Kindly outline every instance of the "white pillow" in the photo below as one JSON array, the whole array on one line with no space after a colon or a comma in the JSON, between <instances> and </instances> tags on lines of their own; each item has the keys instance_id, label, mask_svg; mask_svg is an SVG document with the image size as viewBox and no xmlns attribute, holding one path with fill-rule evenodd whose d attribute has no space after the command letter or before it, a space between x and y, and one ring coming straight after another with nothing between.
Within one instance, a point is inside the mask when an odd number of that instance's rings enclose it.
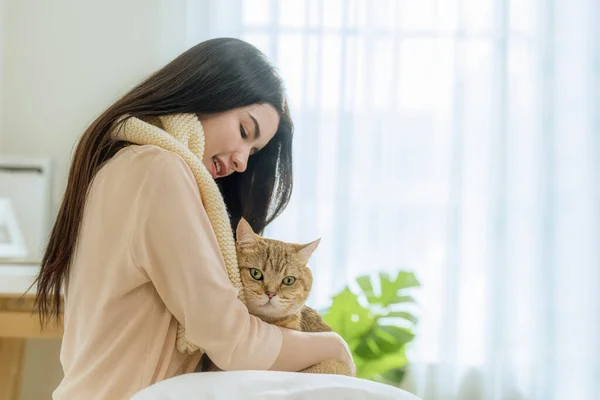
<instances>
[{"instance_id":1,"label":"white pillow","mask_svg":"<svg viewBox=\"0 0 600 400\"><path fill-rule=\"evenodd\" d=\"M211 372L187 374L162 381L147 388L134 395L130 400L168 400L172 399L183 400L201 399L222 400L251 399L265 399L269 400L288 399L333 400L337 399L352 400L356 399L391 400L419 400L419 398L407 392L394 387L362 379L336 375L312 374L271 371L232 371L230 372Z\"/></svg>"}]
</instances>

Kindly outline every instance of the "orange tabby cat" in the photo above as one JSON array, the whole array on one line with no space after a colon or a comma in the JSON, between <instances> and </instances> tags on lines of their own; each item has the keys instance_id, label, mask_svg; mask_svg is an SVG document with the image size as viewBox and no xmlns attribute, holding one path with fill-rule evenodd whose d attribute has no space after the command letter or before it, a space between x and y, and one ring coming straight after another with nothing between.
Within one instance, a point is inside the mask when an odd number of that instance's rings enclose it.
<instances>
[{"instance_id":1,"label":"orange tabby cat","mask_svg":"<svg viewBox=\"0 0 600 400\"><path fill-rule=\"evenodd\" d=\"M320 239L307 244L294 244L260 237L254 233L248 222L243 219L239 222L236 232L236 249L241 278L245 290L246 304L250 313L265 321L281 327L307 332L323 332L332 330L315 310L305 305L312 286L312 273L306 265L310 257L319 244ZM301 371L308 373L335 374L352 376L350 368L337 360L328 360ZM219 369L205 355L202 363L202 371L215 371Z\"/></svg>"}]
</instances>

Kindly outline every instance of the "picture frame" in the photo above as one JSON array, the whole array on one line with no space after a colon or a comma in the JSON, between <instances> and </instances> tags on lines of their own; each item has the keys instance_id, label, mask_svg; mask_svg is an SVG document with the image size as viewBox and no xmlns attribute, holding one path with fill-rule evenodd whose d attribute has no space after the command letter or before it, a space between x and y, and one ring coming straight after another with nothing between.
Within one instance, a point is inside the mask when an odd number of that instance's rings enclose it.
<instances>
[{"instance_id":1,"label":"picture frame","mask_svg":"<svg viewBox=\"0 0 600 400\"><path fill-rule=\"evenodd\" d=\"M0 197L0 259L16 259L26 257L28 252L22 232L18 224L14 210L11 203L10 199L4 197Z\"/></svg>"},{"instance_id":2,"label":"picture frame","mask_svg":"<svg viewBox=\"0 0 600 400\"><path fill-rule=\"evenodd\" d=\"M0 159L0 199L8 199L3 201L4 217L4 242L0 250L0 264L40 264L51 227L53 213L52 198L52 163L51 158L1 154Z\"/></svg>"}]
</instances>

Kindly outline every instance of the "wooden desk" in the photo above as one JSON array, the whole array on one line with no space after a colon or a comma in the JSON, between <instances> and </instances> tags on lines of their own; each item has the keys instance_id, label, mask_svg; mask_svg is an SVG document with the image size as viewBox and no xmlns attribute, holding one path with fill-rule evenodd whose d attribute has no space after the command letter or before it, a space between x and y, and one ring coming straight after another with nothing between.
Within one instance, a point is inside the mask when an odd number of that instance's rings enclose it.
<instances>
[{"instance_id":1,"label":"wooden desk","mask_svg":"<svg viewBox=\"0 0 600 400\"><path fill-rule=\"evenodd\" d=\"M19 400L21 379L26 344L26 340L30 338L62 338L62 328L54 325L48 327L42 332L40 328L38 315L33 312L33 305L35 286L28 295L23 296L37 275L38 267L31 265L0 265L0 400Z\"/></svg>"}]
</instances>

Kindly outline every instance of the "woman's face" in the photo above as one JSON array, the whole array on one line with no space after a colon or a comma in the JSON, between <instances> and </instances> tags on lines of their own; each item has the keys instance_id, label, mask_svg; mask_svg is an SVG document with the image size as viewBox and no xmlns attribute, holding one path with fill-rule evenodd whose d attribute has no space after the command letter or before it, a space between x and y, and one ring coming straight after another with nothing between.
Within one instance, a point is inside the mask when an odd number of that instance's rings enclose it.
<instances>
[{"instance_id":1,"label":"woman's face","mask_svg":"<svg viewBox=\"0 0 600 400\"><path fill-rule=\"evenodd\" d=\"M203 163L214 179L224 177L236 172L244 172L247 166L248 158L263 148L273 137L278 129L279 121L279 116L274 107L269 104L262 104L243 107L216 114L200 116L200 120L203 126L205 138L205 148L203 158Z\"/></svg>"}]
</instances>

